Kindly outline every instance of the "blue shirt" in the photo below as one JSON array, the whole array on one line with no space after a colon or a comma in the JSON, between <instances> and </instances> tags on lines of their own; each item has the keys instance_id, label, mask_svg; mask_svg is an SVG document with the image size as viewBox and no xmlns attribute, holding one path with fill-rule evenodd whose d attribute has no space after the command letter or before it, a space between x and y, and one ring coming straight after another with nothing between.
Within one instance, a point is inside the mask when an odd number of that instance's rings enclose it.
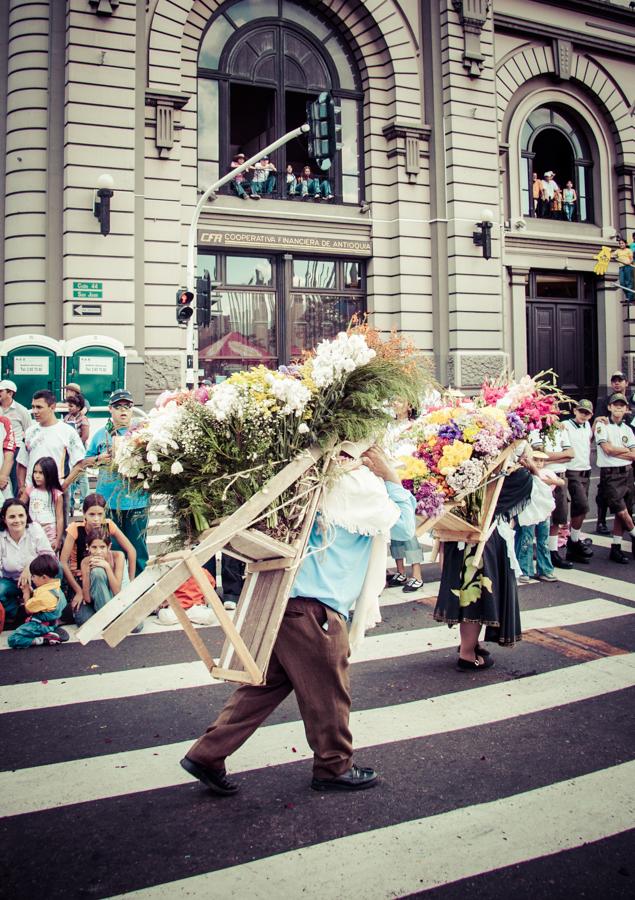
<instances>
[{"instance_id":1,"label":"blue shirt","mask_svg":"<svg viewBox=\"0 0 635 900\"><path fill-rule=\"evenodd\" d=\"M110 509L119 510L145 508L149 503L150 499L148 493L126 490L125 481L107 465L99 468L96 488L96 492L104 496ZM86 456L96 456L109 451L112 447L112 436L104 426L94 433L89 442L86 452ZM126 433L127 428L122 428L117 431L118 436Z\"/></svg>"},{"instance_id":2,"label":"blue shirt","mask_svg":"<svg viewBox=\"0 0 635 900\"><path fill-rule=\"evenodd\" d=\"M311 531L307 547L310 553L303 562L293 585L290 596L315 598L347 618L351 607L360 595L369 562L372 540L371 536L352 533L335 525L335 537L330 543L316 520ZM416 502L413 496L400 485L392 482L385 482L390 499L399 507L400 517L391 530L391 539L402 541L410 539L415 534L415 510ZM326 549L319 550L326 543Z\"/></svg>"}]
</instances>

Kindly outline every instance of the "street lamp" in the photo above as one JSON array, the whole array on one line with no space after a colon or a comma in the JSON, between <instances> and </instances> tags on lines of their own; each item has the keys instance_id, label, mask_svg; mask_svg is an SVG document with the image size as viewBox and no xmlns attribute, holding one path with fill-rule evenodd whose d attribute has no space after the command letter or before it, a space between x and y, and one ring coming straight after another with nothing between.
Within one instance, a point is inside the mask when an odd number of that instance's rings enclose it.
<instances>
[{"instance_id":1,"label":"street lamp","mask_svg":"<svg viewBox=\"0 0 635 900\"><path fill-rule=\"evenodd\" d=\"M491 232L494 215L493 211L488 208L482 209L481 220L475 226L477 230L473 232L473 245L482 247L482 255L488 261L491 257Z\"/></svg>"},{"instance_id":2,"label":"street lamp","mask_svg":"<svg viewBox=\"0 0 635 900\"><path fill-rule=\"evenodd\" d=\"M93 213L100 223L100 231L103 236L107 236L110 232L110 200L114 193L114 181L111 175L106 173L102 173L97 180L97 189L94 194L93 205Z\"/></svg>"}]
</instances>

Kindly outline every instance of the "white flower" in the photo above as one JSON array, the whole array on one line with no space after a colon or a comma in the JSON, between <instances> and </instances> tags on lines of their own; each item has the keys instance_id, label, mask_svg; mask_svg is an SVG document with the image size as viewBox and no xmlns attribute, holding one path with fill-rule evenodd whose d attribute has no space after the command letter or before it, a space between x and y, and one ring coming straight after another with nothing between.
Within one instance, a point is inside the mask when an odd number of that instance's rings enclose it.
<instances>
[{"instance_id":1,"label":"white flower","mask_svg":"<svg viewBox=\"0 0 635 900\"><path fill-rule=\"evenodd\" d=\"M181 463L177 460L172 463L170 471L172 475L177 475L183 472L183 467Z\"/></svg>"},{"instance_id":2,"label":"white flower","mask_svg":"<svg viewBox=\"0 0 635 900\"><path fill-rule=\"evenodd\" d=\"M334 341L322 341L318 346L314 357L312 361L311 376L317 387L327 387L344 375L368 363L377 353L369 347L362 335L351 335L341 332Z\"/></svg>"},{"instance_id":3,"label":"white flower","mask_svg":"<svg viewBox=\"0 0 635 900\"><path fill-rule=\"evenodd\" d=\"M156 453L154 452L148 452L146 457L149 463L155 465L158 461L158 457Z\"/></svg>"},{"instance_id":4,"label":"white flower","mask_svg":"<svg viewBox=\"0 0 635 900\"><path fill-rule=\"evenodd\" d=\"M151 467L153 472L157 472L160 471L161 467L159 463L158 462L151 465L153 466Z\"/></svg>"},{"instance_id":5,"label":"white flower","mask_svg":"<svg viewBox=\"0 0 635 900\"><path fill-rule=\"evenodd\" d=\"M309 429L308 425L304 422L298 426L298 433L300 434L304 434L308 433L310 429Z\"/></svg>"},{"instance_id":6,"label":"white flower","mask_svg":"<svg viewBox=\"0 0 635 900\"><path fill-rule=\"evenodd\" d=\"M272 395L282 404L281 415L288 415L293 413L298 417L302 415L307 404L311 398L311 391L297 379L278 373L269 372L265 377Z\"/></svg>"},{"instance_id":7,"label":"white flower","mask_svg":"<svg viewBox=\"0 0 635 900\"><path fill-rule=\"evenodd\" d=\"M240 394L238 388L233 384L228 381L215 385L212 391L212 395L209 401L205 404L208 409L210 409L215 419L220 422L240 413Z\"/></svg>"}]
</instances>

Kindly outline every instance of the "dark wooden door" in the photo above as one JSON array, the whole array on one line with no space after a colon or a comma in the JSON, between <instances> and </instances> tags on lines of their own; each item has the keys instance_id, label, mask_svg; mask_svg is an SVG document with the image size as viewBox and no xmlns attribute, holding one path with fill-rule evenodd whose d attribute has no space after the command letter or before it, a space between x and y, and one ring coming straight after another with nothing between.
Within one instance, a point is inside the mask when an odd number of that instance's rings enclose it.
<instances>
[{"instance_id":1,"label":"dark wooden door","mask_svg":"<svg viewBox=\"0 0 635 900\"><path fill-rule=\"evenodd\" d=\"M576 399L584 397L596 402L598 386L597 349L597 318L592 276L552 273L531 272L529 279L527 294L528 371L532 375L552 368L557 373L559 386L567 394Z\"/></svg>"}]
</instances>

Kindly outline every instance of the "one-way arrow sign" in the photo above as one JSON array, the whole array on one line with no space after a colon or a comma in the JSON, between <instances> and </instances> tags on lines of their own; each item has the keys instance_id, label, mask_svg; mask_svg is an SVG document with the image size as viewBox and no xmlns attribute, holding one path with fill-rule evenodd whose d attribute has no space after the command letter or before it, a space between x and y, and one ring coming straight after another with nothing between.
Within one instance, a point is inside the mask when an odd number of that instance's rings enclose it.
<instances>
[{"instance_id":1,"label":"one-way arrow sign","mask_svg":"<svg viewBox=\"0 0 635 900\"><path fill-rule=\"evenodd\" d=\"M102 313L102 304L72 304L72 312L74 316L100 316Z\"/></svg>"}]
</instances>

